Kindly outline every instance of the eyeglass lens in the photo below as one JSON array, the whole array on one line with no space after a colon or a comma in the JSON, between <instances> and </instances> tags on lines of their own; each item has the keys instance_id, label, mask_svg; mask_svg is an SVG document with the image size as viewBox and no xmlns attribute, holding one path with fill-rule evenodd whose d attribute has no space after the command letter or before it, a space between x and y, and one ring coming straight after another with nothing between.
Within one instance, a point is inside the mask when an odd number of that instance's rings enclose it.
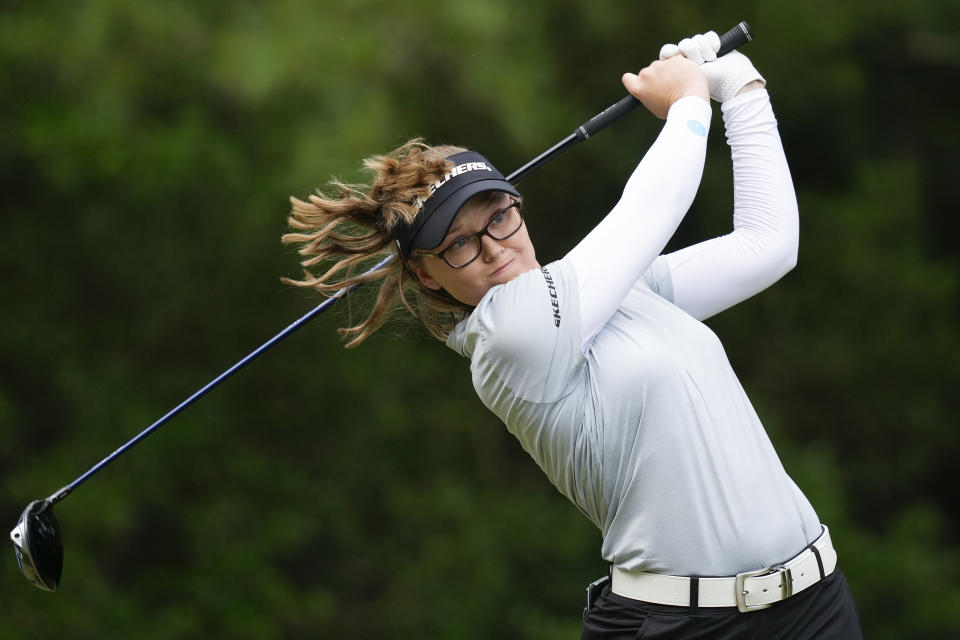
<instances>
[{"instance_id":1,"label":"eyeglass lens","mask_svg":"<svg viewBox=\"0 0 960 640\"><path fill-rule=\"evenodd\" d=\"M444 250L443 257L452 268L460 268L474 260L482 251L482 241L481 236L485 233L498 240L503 240L508 238L518 230L522 224L522 217L520 213L518 202L513 204L495 214L481 232L455 241Z\"/></svg>"}]
</instances>

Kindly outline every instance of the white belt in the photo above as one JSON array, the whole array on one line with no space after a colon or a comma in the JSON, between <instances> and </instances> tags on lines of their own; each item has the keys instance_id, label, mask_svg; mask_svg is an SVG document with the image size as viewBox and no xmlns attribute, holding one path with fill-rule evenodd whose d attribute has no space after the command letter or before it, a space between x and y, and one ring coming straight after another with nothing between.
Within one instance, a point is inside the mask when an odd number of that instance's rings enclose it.
<instances>
[{"instance_id":1,"label":"white belt","mask_svg":"<svg viewBox=\"0 0 960 640\"><path fill-rule=\"evenodd\" d=\"M759 610L785 599L817 583L835 570L838 556L832 546L828 529L824 525L822 535L809 547L786 563L755 571L749 571L730 577L708 577L692 578L644 572L626 571L613 566L611 591L621 596L650 603L687 607L691 607L691 594L696 594L697 607L736 607L742 612Z\"/></svg>"}]
</instances>

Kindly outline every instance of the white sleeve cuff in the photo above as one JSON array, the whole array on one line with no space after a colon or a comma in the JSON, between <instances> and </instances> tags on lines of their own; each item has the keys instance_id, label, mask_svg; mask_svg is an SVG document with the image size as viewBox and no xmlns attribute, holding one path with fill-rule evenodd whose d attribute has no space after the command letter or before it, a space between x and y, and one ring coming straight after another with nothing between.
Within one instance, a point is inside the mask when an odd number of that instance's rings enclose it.
<instances>
[{"instance_id":1,"label":"white sleeve cuff","mask_svg":"<svg viewBox=\"0 0 960 640\"><path fill-rule=\"evenodd\" d=\"M668 124L678 120L684 124L689 120L699 121L708 128L712 116L712 112L710 103L702 98L697 96L686 96L674 102L668 111L667 118Z\"/></svg>"}]
</instances>

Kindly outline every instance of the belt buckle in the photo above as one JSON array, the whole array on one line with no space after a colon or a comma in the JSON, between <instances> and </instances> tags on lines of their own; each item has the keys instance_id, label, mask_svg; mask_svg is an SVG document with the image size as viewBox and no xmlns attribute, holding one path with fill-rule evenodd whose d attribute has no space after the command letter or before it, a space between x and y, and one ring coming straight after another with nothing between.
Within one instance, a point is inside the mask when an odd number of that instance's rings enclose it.
<instances>
[{"instance_id":1,"label":"belt buckle","mask_svg":"<svg viewBox=\"0 0 960 640\"><path fill-rule=\"evenodd\" d=\"M745 582L747 578L764 576L776 573L781 573L781 600L788 598L793 594L792 574L790 568L783 565L776 565L769 568L740 573L735 576L735 597L738 611L744 613L758 611L770 607L773 603L750 605L746 604L746 596L750 594L745 588Z\"/></svg>"}]
</instances>

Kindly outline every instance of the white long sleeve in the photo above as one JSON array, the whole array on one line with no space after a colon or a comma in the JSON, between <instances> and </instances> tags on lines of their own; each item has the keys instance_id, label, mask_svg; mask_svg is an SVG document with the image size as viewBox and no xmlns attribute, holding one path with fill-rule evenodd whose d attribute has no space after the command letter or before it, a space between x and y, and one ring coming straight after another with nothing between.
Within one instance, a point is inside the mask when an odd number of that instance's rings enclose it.
<instances>
[{"instance_id":1,"label":"white long sleeve","mask_svg":"<svg viewBox=\"0 0 960 640\"><path fill-rule=\"evenodd\" d=\"M656 259L676 230L693 201L699 186L705 159L706 137L712 115L710 105L702 98L690 96L680 99L671 106L663 129L627 182L622 197L609 214L567 255L577 273L583 345L587 344L614 313L632 287Z\"/></svg>"},{"instance_id":2,"label":"white long sleeve","mask_svg":"<svg viewBox=\"0 0 960 640\"><path fill-rule=\"evenodd\" d=\"M763 89L744 93L722 104L722 111L733 162L734 188L733 231L726 235L699 243L664 256L671 274L674 303L701 321L760 292L778 280L796 264L799 233L798 207L792 181L767 91Z\"/></svg>"}]
</instances>

